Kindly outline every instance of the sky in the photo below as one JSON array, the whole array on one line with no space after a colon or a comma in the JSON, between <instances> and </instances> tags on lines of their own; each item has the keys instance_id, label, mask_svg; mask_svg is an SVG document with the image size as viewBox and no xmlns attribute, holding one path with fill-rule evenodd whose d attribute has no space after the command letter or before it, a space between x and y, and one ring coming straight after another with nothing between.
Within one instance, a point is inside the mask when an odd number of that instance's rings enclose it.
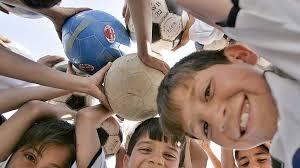
<instances>
[{"instance_id":1,"label":"sky","mask_svg":"<svg viewBox=\"0 0 300 168\"><path fill-rule=\"evenodd\" d=\"M0 13L0 19L1 23L0 28L0 35L7 37L11 40L19 43L29 50L34 60L46 55L54 55L65 56L63 48L52 24L49 20L45 18L37 19L28 19L13 15L14 14L7 15L3 13ZM101 10L111 14L120 20L124 24L122 16L122 9L124 4L122 0L63 0L60 6L67 7L88 7L94 9ZM175 52L171 52L163 51L163 58L171 67L179 60L191 52L195 50L192 41L184 47L180 49ZM216 154L219 159L220 157L220 149L216 145L212 144L212 149ZM107 162L109 168L114 167L113 159L109 159L108 164ZM136 51L136 47L134 43L128 51L134 52ZM211 162L209 162L207 168L213 168ZM131 124L126 125L125 123L126 128Z\"/></svg>"}]
</instances>

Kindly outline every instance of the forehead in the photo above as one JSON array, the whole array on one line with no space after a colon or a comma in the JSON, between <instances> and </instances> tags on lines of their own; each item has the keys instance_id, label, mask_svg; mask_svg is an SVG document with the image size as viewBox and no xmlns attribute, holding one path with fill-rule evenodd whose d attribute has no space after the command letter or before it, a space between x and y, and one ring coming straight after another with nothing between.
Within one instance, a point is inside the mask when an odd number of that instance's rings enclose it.
<instances>
[{"instance_id":1,"label":"forehead","mask_svg":"<svg viewBox=\"0 0 300 168\"><path fill-rule=\"evenodd\" d=\"M164 140L161 141L157 140L153 140L149 138L149 134L147 133L148 134L144 134L137 142L135 146L135 147L137 146L146 145L154 147L167 148L168 148L177 152L181 151L180 150L180 146L181 144L176 143L174 144L169 140L165 142Z\"/></svg>"},{"instance_id":2,"label":"forehead","mask_svg":"<svg viewBox=\"0 0 300 168\"><path fill-rule=\"evenodd\" d=\"M239 155L242 156L249 155L264 154L268 154L269 152L264 149L262 149L264 148L259 146L257 147L246 150L243 150L239 151Z\"/></svg>"}]
</instances>

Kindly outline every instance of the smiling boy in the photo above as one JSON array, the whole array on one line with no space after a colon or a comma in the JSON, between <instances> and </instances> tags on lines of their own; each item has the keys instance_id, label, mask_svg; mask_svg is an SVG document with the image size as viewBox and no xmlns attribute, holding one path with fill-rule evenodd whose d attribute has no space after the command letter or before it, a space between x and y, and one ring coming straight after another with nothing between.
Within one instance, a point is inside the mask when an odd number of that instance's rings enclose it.
<instances>
[{"instance_id":1,"label":"smiling boy","mask_svg":"<svg viewBox=\"0 0 300 168\"><path fill-rule=\"evenodd\" d=\"M264 71L260 71L253 66L248 64L255 64L257 57L254 52L241 45L233 45L219 51L206 51L193 53L176 64L165 77L160 86L157 102L163 128L174 134L186 134L192 137L202 139L209 139L225 147L239 149L248 148L272 139L271 153L273 157L273 164L284 165L290 167L299 165L299 161L296 159L299 154L300 143L297 136L288 132L296 132L300 128L299 121L298 101L300 96L300 87L299 82L289 75L274 67ZM286 62L295 63L287 59Z\"/></svg>"}]
</instances>

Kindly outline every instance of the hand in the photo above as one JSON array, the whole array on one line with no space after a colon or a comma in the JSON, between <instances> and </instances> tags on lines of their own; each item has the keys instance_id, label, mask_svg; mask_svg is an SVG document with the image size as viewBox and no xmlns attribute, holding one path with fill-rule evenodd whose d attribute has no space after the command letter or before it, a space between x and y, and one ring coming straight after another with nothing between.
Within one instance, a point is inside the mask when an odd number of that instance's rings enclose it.
<instances>
[{"instance_id":1,"label":"hand","mask_svg":"<svg viewBox=\"0 0 300 168\"><path fill-rule=\"evenodd\" d=\"M90 85L88 93L96 98L98 98L102 105L104 105L108 110L112 111L110 106L108 102L108 100L105 94L104 93L103 81L105 76L107 72L111 66L112 65L109 61L109 63L101 69L96 73L90 77L89 76L86 80Z\"/></svg>"},{"instance_id":2,"label":"hand","mask_svg":"<svg viewBox=\"0 0 300 168\"><path fill-rule=\"evenodd\" d=\"M3 36L0 35L0 45L6 48L7 48L7 43L8 43L12 42L7 38Z\"/></svg>"},{"instance_id":3,"label":"hand","mask_svg":"<svg viewBox=\"0 0 300 168\"><path fill-rule=\"evenodd\" d=\"M140 56L139 54L139 57L144 64L150 67L160 71L164 74L166 74L168 72L170 68L168 64L161 60L157 58L150 56L153 54L149 55L148 54L145 56Z\"/></svg>"},{"instance_id":4,"label":"hand","mask_svg":"<svg viewBox=\"0 0 300 168\"><path fill-rule=\"evenodd\" d=\"M202 149L206 151L208 149L210 149L210 141L208 140L197 140L199 145L200 145Z\"/></svg>"},{"instance_id":5,"label":"hand","mask_svg":"<svg viewBox=\"0 0 300 168\"><path fill-rule=\"evenodd\" d=\"M53 105L42 101L36 100L34 100L29 102L22 106L27 106L25 107L31 109L31 111L35 112L37 117L40 118L47 118L52 117L60 119L67 120L74 119L76 114L76 112L64 106L57 105Z\"/></svg>"},{"instance_id":6,"label":"hand","mask_svg":"<svg viewBox=\"0 0 300 168\"><path fill-rule=\"evenodd\" d=\"M179 44L174 48L173 47L172 51L175 51L183 46L184 46L188 43L190 39L189 38L189 31L192 25L194 24L195 20L193 16L189 14L189 19L185 27L185 29Z\"/></svg>"},{"instance_id":7,"label":"hand","mask_svg":"<svg viewBox=\"0 0 300 168\"><path fill-rule=\"evenodd\" d=\"M37 63L39 63L47 66L51 68L58 63L64 61L64 58L59 56L50 55L46 55L48 56L45 56L37 60Z\"/></svg>"},{"instance_id":8,"label":"hand","mask_svg":"<svg viewBox=\"0 0 300 168\"><path fill-rule=\"evenodd\" d=\"M125 2L124 6L122 10L122 15L125 20L125 24L128 25L130 17L130 11L126 1Z\"/></svg>"},{"instance_id":9,"label":"hand","mask_svg":"<svg viewBox=\"0 0 300 168\"><path fill-rule=\"evenodd\" d=\"M81 122L83 121L87 121L89 124L94 125L99 128L102 123L103 122L112 115L113 115L113 112L108 110L108 109L103 106L103 105L100 104L95 106L86 107L80 110L79 109L78 115L76 120Z\"/></svg>"},{"instance_id":10,"label":"hand","mask_svg":"<svg viewBox=\"0 0 300 168\"><path fill-rule=\"evenodd\" d=\"M66 20L71 17L79 13L84 11L91 10L90 8L69 8L59 7L57 6L52 9L56 10L56 16L53 16L55 17L51 19L54 25L60 39L62 39L62 27Z\"/></svg>"}]
</instances>

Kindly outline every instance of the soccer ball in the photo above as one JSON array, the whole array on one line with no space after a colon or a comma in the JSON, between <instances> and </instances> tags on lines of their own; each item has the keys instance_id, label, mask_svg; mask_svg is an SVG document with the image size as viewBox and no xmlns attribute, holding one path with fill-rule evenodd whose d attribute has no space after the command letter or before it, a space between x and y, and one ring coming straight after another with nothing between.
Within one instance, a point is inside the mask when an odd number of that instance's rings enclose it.
<instances>
[{"instance_id":1,"label":"soccer ball","mask_svg":"<svg viewBox=\"0 0 300 168\"><path fill-rule=\"evenodd\" d=\"M157 113L156 98L158 92L158 88L162 79L163 79L164 75L159 71L149 67L143 64L138 57L137 54L130 54L123 57L118 58L112 65L107 74L104 82L105 92L112 109L116 113L121 117L125 119L137 121L144 120L148 118L154 117Z\"/></svg>"},{"instance_id":2,"label":"soccer ball","mask_svg":"<svg viewBox=\"0 0 300 168\"><path fill-rule=\"evenodd\" d=\"M150 0L152 12L152 42L151 46L152 50L159 53L162 49L170 50L176 47L179 43L183 34L186 24L188 20L188 14L179 7L174 0ZM134 26L131 17L127 26L127 27L131 37L134 41L136 39Z\"/></svg>"},{"instance_id":3,"label":"soccer ball","mask_svg":"<svg viewBox=\"0 0 300 168\"><path fill-rule=\"evenodd\" d=\"M77 68L89 74L93 74L99 70L109 62L113 62L117 58L125 54L120 50L120 45L130 46L130 40L125 28L116 18L109 14L101 11L89 10L80 13L74 16L67 20L62 29L62 41L65 52L70 62Z\"/></svg>"},{"instance_id":4,"label":"soccer ball","mask_svg":"<svg viewBox=\"0 0 300 168\"><path fill-rule=\"evenodd\" d=\"M26 18L35 19L42 18L42 15L39 14L31 11L26 10L22 8L17 7L3 3L4 2L0 2L0 6L9 12L14 14L18 16L20 16Z\"/></svg>"},{"instance_id":5,"label":"soccer ball","mask_svg":"<svg viewBox=\"0 0 300 168\"><path fill-rule=\"evenodd\" d=\"M106 119L97 130L98 136L100 140L101 146L103 146L104 150L106 155L112 155L117 153L121 145L123 138L119 123L118 124L117 120L112 117L111 117L107 119Z\"/></svg>"}]
</instances>

